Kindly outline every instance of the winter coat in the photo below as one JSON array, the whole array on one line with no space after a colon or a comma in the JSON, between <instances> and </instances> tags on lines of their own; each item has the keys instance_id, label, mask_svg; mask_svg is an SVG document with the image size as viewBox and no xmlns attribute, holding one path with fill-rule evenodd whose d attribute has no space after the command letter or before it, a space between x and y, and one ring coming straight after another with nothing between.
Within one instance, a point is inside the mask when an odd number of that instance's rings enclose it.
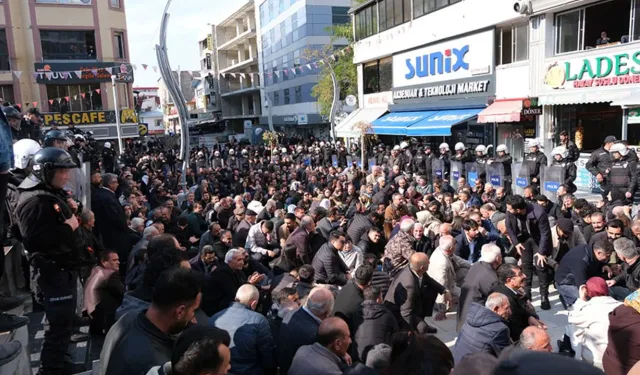
<instances>
[{"instance_id":1,"label":"winter coat","mask_svg":"<svg viewBox=\"0 0 640 375\"><path fill-rule=\"evenodd\" d=\"M338 251L329 243L325 243L313 258L312 265L315 271L315 275L314 279L316 283L343 286L347 283L346 273L348 273L348 268L338 254Z\"/></svg>"},{"instance_id":2,"label":"winter coat","mask_svg":"<svg viewBox=\"0 0 640 375\"><path fill-rule=\"evenodd\" d=\"M359 214L355 214L352 220L347 229L347 234L351 239L354 243L362 238L363 234L368 233L369 229L374 226L370 219L367 215Z\"/></svg>"},{"instance_id":3,"label":"winter coat","mask_svg":"<svg viewBox=\"0 0 640 375\"><path fill-rule=\"evenodd\" d=\"M573 306L573 310L569 312L568 321L570 325L571 339L572 346L576 352L576 358L584 360L602 369L602 358L607 347L608 342L609 318L609 313L622 304L622 303L609 296L592 297L589 301L584 301L579 298Z\"/></svg>"},{"instance_id":4,"label":"winter coat","mask_svg":"<svg viewBox=\"0 0 640 375\"><path fill-rule=\"evenodd\" d=\"M570 285L578 287L586 283L587 280L592 277L600 276L602 272L602 268L605 264L600 262L593 254L593 245L582 245L572 249L563 257L558 266L555 275L555 279L556 285Z\"/></svg>"},{"instance_id":5,"label":"winter coat","mask_svg":"<svg viewBox=\"0 0 640 375\"><path fill-rule=\"evenodd\" d=\"M603 369L607 375L626 375L630 370L640 359L640 313L631 307L621 305L614 309L609 315L608 343L602 359Z\"/></svg>"},{"instance_id":6,"label":"winter coat","mask_svg":"<svg viewBox=\"0 0 640 375\"><path fill-rule=\"evenodd\" d=\"M357 353L357 357L362 363L366 363L366 356L369 350L376 345L384 343L390 343L390 339L393 334L399 331L399 327L398 323L390 310L382 304L377 303L374 301L364 301L354 315L352 320L353 344L353 353Z\"/></svg>"},{"instance_id":7,"label":"winter coat","mask_svg":"<svg viewBox=\"0 0 640 375\"><path fill-rule=\"evenodd\" d=\"M467 311L473 302L485 304L484 303L492 290L498 282L497 274L490 264L480 261L471 266L464 283L462 287L458 305L457 316L458 321L457 326L458 332L464 324Z\"/></svg>"},{"instance_id":8,"label":"winter coat","mask_svg":"<svg viewBox=\"0 0 640 375\"><path fill-rule=\"evenodd\" d=\"M392 268L391 273L392 276L408 265L409 259L415 252L414 247L414 238L409 234L404 232L400 232L392 238L385 247L384 258L390 259Z\"/></svg>"},{"instance_id":9,"label":"winter coat","mask_svg":"<svg viewBox=\"0 0 640 375\"><path fill-rule=\"evenodd\" d=\"M358 287L352 279L340 290L335 300L333 315L342 318L347 324L351 324L354 315L364 300L363 294L363 290Z\"/></svg>"},{"instance_id":10,"label":"winter coat","mask_svg":"<svg viewBox=\"0 0 640 375\"><path fill-rule=\"evenodd\" d=\"M465 323L462 327L453 350L453 356L456 364L460 363L463 357L469 354L481 352L487 353L495 356L499 356L502 350L511 344L510 333L505 321L497 314L477 303L472 303L469 310Z\"/></svg>"}]
</instances>

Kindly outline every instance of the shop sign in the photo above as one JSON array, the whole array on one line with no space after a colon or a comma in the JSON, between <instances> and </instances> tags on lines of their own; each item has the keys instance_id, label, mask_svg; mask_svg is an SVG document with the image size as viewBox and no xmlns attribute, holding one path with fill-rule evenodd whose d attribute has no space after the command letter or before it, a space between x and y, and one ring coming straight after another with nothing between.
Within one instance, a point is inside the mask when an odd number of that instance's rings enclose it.
<instances>
[{"instance_id":1,"label":"shop sign","mask_svg":"<svg viewBox=\"0 0 640 375\"><path fill-rule=\"evenodd\" d=\"M538 106L538 98L528 98L523 100L522 105L522 110L521 112L523 116L535 116L542 115L542 106Z\"/></svg>"},{"instance_id":2,"label":"shop sign","mask_svg":"<svg viewBox=\"0 0 640 375\"><path fill-rule=\"evenodd\" d=\"M113 111L86 111L78 112L56 113L44 113L43 116L44 125L49 127L53 121L62 126L71 125L79 126L88 125L116 124L116 112L112 110ZM135 124L138 122L136 112L132 109L124 109L120 111L120 123L125 124Z\"/></svg>"},{"instance_id":3,"label":"shop sign","mask_svg":"<svg viewBox=\"0 0 640 375\"><path fill-rule=\"evenodd\" d=\"M139 136L144 136L148 135L149 132L148 125L147 123L141 123L139 124L138 125L138 132Z\"/></svg>"},{"instance_id":4,"label":"shop sign","mask_svg":"<svg viewBox=\"0 0 640 375\"><path fill-rule=\"evenodd\" d=\"M490 85L491 80L478 80L474 81L470 81L457 83L437 85L433 86L394 90L393 93L393 100L418 99L433 97L437 97L472 94L480 94L487 93Z\"/></svg>"},{"instance_id":5,"label":"shop sign","mask_svg":"<svg viewBox=\"0 0 640 375\"><path fill-rule=\"evenodd\" d=\"M578 58L552 63L547 69L545 76L544 83L549 87L553 89L587 88L596 87L619 86L633 85L640 84L640 50L633 51L590 56L582 58Z\"/></svg>"},{"instance_id":6,"label":"shop sign","mask_svg":"<svg viewBox=\"0 0 640 375\"><path fill-rule=\"evenodd\" d=\"M83 63L66 62L64 63L34 63L36 83L45 84L81 84L99 82L111 82L111 76L115 74L117 82L128 83L132 83L134 80L133 70L131 66L126 64L105 63L101 62Z\"/></svg>"},{"instance_id":7,"label":"shop sign","mask_svg":"<svg viewBox=\"0 0 640 375\"><path fill-rule=\"evenodd\" d=\"M640 124L640 107L637 107L633 108L629 108L628 110L628 114L627 123L630 124Z\"/></svg>"},{"instance_id":8,"label":"shop sign","mask_svg":"<svg viewBox=\"0 0 640 375\"><path fill-rule=\"evenodd\" d=\"M535 125L531 126L524 126L523 133L524 138L536 138L536 129Z\"/></svg>"},{"instance_id":9,"label":"shop sign","mask_svg":"<svg viewBox=\"0 0 640 375\"><path fill-rule=\"evenodd\" d=\"M364 95L364 107L367 108L384 107L388 107L388 105L393 103L392 96L392 91L387 91L385 92L377 93Z\"/></svg>"},{"instance_id":10,"label":"shop sign","mask_svg":"<svg viewBox=\"0 0 640 375\"><path fill-rule=\"evenodd\" d=\"M480 75L491 74L493 70L493 60L494 30L489 30L480 33L449 41L417 49L393 56L393 81L395 87L401 87L452 80L467 78Z\"/></svg>"}]
</instances>

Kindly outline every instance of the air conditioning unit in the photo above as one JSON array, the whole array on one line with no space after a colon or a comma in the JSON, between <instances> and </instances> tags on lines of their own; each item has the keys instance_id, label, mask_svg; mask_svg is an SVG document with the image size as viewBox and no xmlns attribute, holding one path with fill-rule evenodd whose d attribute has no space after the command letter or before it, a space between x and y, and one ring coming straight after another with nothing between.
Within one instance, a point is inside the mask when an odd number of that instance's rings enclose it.
<instances>
[{"instance_id":1,"label":"air conditioning unit","mask_svg":"<svg viewBox=\"0 0 640 375\"><path fill-rule=\"evenodd\" d=\"M520 14L526 15L527 14L531 14L532 12L532 5L531 1L527 0L517 0L513 5L513 7L514 11Z\"/></svg>"}]
</instances>

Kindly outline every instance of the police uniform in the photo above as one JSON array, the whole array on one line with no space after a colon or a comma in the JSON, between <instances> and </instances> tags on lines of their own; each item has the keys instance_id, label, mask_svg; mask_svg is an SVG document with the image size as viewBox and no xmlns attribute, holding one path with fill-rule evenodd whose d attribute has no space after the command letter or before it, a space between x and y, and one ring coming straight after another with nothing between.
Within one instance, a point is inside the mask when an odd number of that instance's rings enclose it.
<instances>
[{"instance_id":1,"label":"police uniform","mask_svg":"<svg viewBox=\"0 0 640 375\"><path fill-rule=\"evenodd\" d=\"M73 213L66 201L66 196L63 190L52 187L46 181L51 181L57 168L75 168L75 164L67 152L54 148L45 148L34 156L33 172L21 183L18 189L20 195L16 209L19 231L25 248L29 253L29 260L36 272L36 281L42 294L42 301L50 327L45 333L41 356L41 374L64 374L64 359L71 337L76 304L76 285L78 277L79 259L80 252L76 248L73 228L64 222L72 217Z\"/></svg>"},{"instance_id":2,"label":"police uniform","mask_svg":"<svg viewBox=\"0 0 640 375\"><path fill-rule=\"evenodd\" d=\"M599 174L603 177L603 181L599 183L602 191L602 195L605 200L610 190L610 182L607 176L607 170L611 167L612 159L608 151L604 147L600 147L600 148L591 153L589 160L586 162L585 167L593 176L597 176Z\"/></svg>"},{"instance_id":3,"label":"police uniform","mask_svg":"<svg viewBox=\"0 0 640 375\"><path fill-rule=\"evenodd\" d=\"M504 190L506 195L512 195L512 190L511 186L512 182L512 167L511 169L513 159L510 155L505 153L505 156L497 156L493 158L493 163L501 163L503 167L504 177Z\"/></svg>"},{"instance_id":4,"label":"police uniform","mask_svg":"<svg viewBox=\"0 0 640 375\"><path fill-rule=\"evenodd\" d=\"M635 162L629 160L628 154L617 160L613 160L610 168L608 171L608 178L610 182L611 190L617 190L622 192L622 194L629 193L633 196L637 183L636 171L637 167Z\"/></svg>"},{"instance_id":5,"label":"police uniform","mask_svg":"<svg viewBox=\"0 0 640 375\"><path fill-rule=\"evenodd\" d=\"M524 164L527 168L529 172L530 183L539 187L541 178L542 168L547 166L547 159L543 152L542 154L539 150L534 153L530 153L526 154L524 160ZM534 177L537 181L533 182Z\"/></svg>"}]
</instances>

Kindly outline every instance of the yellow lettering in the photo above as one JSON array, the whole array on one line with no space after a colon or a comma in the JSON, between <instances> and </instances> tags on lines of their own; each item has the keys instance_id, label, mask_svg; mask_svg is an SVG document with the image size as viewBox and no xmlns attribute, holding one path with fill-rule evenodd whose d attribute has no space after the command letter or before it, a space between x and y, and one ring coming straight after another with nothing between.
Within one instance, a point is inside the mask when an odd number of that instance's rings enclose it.
<instances>
[{"instance_id":1,"label":"yellow lettering","mask_svg":"<svg viewBox=\"0 0 640 375\"><path fill-rule=\"evenodd\" d=\"M74 113L72 114L71 115L71 120L74 125L76 125L80 124L81 120L80 114L78 113Z\"/></svg>"},{"instance_id":2,"label":"yellow lettering","mask_svg":"<svg viewBox=\"0 0 640 375\"><path fill-rule=\"evenodd\" d=\"M83 112L82 115L82 123L85 124L90 124L91 122L89 113L85 112Z\"/></svg>"},{"instance_id":3,"label":"yellow lettering","mask_svg":"<svg viewBox=\"0 0 640 375\"><path fill-rule=\"evenodd\" d=\"M47 125L49 125L52 120L53 120L53 116L50 114L45 114L44 117L44 123Z\"/></svg>"},{"instance_id":4,"label":"yellow lettering","mask_svg":"<svg viewBox=\"0 0 640 375\"><path fill-rule=\"evenodd\" d=\"M63 124L67 125L71 123L72 123L72 119L71 115L67 114L65 114L62 116L63 120L62 119Z\"/></svg>"},{"instance_id":5,"label":"yellow lettering","mask_svg":"<svg viewBox=\"0 0 640 375\"><path fill-rule=\"evenodd\" d=\"M62 121L62 115L58 113L57 113L55 114L54 115L54 120L58 122Z\"/></svg>"},{"instance_id":6,"label":"yellow lettering","mask_svg":"<svg viewBox=\"0 0 640 375\"><path fill-rule=\"evenodd\" d=\"M97 113L95 112L90 112L91 124L95 124L97 119Z\"/></svg>"},{"instance_id":7,"label":"yellow lettering","mask_svg":"<svg viewBox=\"0 0 640 375\"><path fill-rule=\"evenodd\" d=\"M99 112L98 113L98 117L99 123L105 123L106 121L106 117L105 112L101 112L103 111Z\"/></svg>"}]
</instances>

